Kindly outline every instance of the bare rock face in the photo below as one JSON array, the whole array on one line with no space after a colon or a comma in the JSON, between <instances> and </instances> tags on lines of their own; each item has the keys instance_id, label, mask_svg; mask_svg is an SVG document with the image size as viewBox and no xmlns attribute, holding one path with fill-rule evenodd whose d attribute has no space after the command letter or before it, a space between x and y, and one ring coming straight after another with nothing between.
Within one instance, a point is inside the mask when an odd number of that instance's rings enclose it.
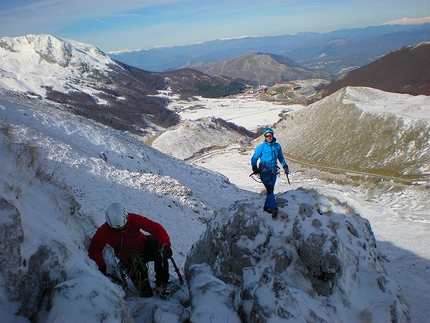
<instances>
[{"instance_id":1,"label":"bare rock face","mask_svg":"<svg viewBox=\"0 0 430 323\"><path fill-rule=\"evenodd\" d=\"M204 238L197 242L193 247L191 252L192 258L187 259L186 268L192 263L207 263L213 268L214 272L226 282L236 285L241 285L242 268L256 265L262 255L265 251L270 238L273 234L273 230L257 213L253 206L248 204L242 204L235 207L237 216L230 218L226 224L214 222L212 229L206 231Z\"/></svg>"},{"instance_id":2,"label":"bare rock face","mask_svg":"<svg viewBox=\"0 0 430 323\"><path fill-rule=\"evenodd\" d=\"M66 277L66 274L59 260L59 256L65 256L63 255L59 255L48 246L41 245L36 253L31 256L29 260L27 273L22 278L20 282L19 297L22 303L21 312L25 317L32 317L44 306L49 310L51 306L51 294L57 283L64 281Z\"/></svg>"},{"instance_id":3,"label":"bare rock face","mask_svg":"<svg viewBox=\"0 0 430 323\"><path fill-rule=\"evenodd\" d=\"M2 253L0 255L0 270L3 274L6 268L11 267L19 267L21 263L20 244L24 238L24 234L21 225L20 214L18 210L4 198L0 197L0 240Z\"/></svg>"},{"instance_id":4,"label":"bare rock face","mask_svg":"<svg viewBox=\"0 0 430 323\"><path fill-rule=\"evenodd\" d=\"M37 314L42 307L50 308L51 293L56 284L64 280L66 276L65 272L60 261L67 256L67 250L59 244L54 252L51 246L44 245L40 245L37 251L28 260L22 259L21 250L21 245L24 239L24 234L21 224L21 215L14 205L0 197L0 217L2 221L0 225L0 249L4 251L1 256L1 272L5 276L10 300L20 302L20 308L18 313L30 318ZM61 253L57 252L61 249Z\"/></svg>"},{"instance_id":5,"label":"bare rock face","mask_svg":"<svg viewBox=\"0 0 430 323\"><path fill-rule=\"evenodd\" d=\"M260 208L252 205L239 203L220 212L214 220L209 223L207 231L189 252L185 266L185 270L188 280L193 279L194 272L192 269L195 264L205 263L211 267L214 274L214 280L218 280L235 287L237 291L234 305L243 322L268 322L276 318L277 322L290 321L325 322L362 322L364 318L371 321L409 322L409 313L398 286L386 276L369 222L347 205L320 195L312 190L298 190L285 193L280 197L285 200L280 209L280 220L274 221L261 214Z\"/></svg>"}]
</instances>

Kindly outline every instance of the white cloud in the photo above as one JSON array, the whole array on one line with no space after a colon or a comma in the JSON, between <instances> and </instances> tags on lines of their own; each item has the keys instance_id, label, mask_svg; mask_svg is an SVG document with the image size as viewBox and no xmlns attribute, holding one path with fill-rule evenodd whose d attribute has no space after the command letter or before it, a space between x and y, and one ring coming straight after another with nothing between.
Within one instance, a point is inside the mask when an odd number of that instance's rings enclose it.
<instances>
[{"instance_id":1,"label":"white cloud","mask_svg":"<svg viewBox=\"0 0 430 323\"><path fill-rule=\"evenodd\" d=\"M418 18L404 18L396 20L389 21L385 23L381 24L384 25L391 25L398 24L402 25L415 24L429 23L430 21L430 16L426 17Z\"/></svg>"}]
</instances>

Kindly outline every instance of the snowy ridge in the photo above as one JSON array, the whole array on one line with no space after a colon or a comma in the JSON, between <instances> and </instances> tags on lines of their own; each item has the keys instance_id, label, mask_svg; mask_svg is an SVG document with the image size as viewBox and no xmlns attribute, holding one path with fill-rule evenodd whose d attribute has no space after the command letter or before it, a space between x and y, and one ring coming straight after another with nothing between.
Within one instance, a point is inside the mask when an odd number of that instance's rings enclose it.
<instances>
[{"instance_id":1,"label":"snowy ridge","mask_svg":"<svg viewBox=\"0 0 430 323\"><path fill-rule=\"evenodd\" d=\"M399 117L409 118L415 120L430 121L430 97L422 95L418 96L413 96L406 94L391 93L367 87L348 87L343 98L343 104L353 104L365 111L371 112L376 114L381 113L393 114Z\"/></svg>"},{"instance_id":2,"label":"snowy ridge","mask_svg":"<svg viewBox=\"0 0 430 323\"><path fill-rule=\"evenodd\" d=\"M70 110L77 114L114 128L128 131L135 134L144 135L159 128L163 128L177 124L178 116L165 108L166 102L164 98L156 98L149 95L157 94L156 89L162 89L165 85L163 76L136 69L124 67L114 61L94 46L74 41L62 39L49 35L28 35L21 37L11 38L5 37L0 40L0 87L9 92L33 98L43 99L61 104L63 108Z\"/></svg>"},{"instance_id":3,"label":"snowy ridge","mask_svg":"<svg viewBox=\"0 0 430 323\"><path fill-rule=\"evenodd\" d=\"M14 38L6 37L0 38L0 58L1 62L0 77L1 75L0 86L11 91L22 92L27 92L45 97L47 87L62 92L67 92L73 90L88 91L87 87L91 87L91 74L95 72L106 73L110 71L109 64L119 66L104 53L94 46L71 40L62 39L49 35L28 35Z\"/></svg>"},{"instance_id":4,"label":"snowy ridge","mask_svg":"<svg viewBox=\"0 0 430 323\"><path fill-rule=\"evenodd\" d=\"M197 153L214 149L218 149L233 145L246 147L251 138L241 135L236 131L229 129L217 124L212 118L206 118L193 121L186 120L174 129L169 129L158 136L153 142L151 146L167 154L180 159L185 160L192 157Z\"/></svg>"}]
</instances>

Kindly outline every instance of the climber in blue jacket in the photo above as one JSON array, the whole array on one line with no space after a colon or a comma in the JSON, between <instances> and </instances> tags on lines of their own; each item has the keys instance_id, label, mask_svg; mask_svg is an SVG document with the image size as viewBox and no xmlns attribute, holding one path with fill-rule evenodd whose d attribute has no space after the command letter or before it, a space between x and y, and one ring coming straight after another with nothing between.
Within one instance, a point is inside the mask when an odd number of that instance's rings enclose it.
<instances>
[{"instance_id":1,"label":"climber in blue jacket","mask_svg":"<svg viewBox=\"0 0 430 323\"><path fill-rule=\"evenodd\" d=\"M290 174L287 163L284 158L281 145L276 142L276 138L274 136L274 131L270 128L266 128L263 133L265 141L257 147L251 159L251 163L253 174L259 174L262 182L266 189L266 198L263 210L266 212L271 213L273 218L277 217L278 211L277 204L274 193L274 188L276 181L279 167L277 166L278 159L281 164L286 174ZM257 167L257 164L259 159L261 161Z\"/></svg>"}]
</instances>

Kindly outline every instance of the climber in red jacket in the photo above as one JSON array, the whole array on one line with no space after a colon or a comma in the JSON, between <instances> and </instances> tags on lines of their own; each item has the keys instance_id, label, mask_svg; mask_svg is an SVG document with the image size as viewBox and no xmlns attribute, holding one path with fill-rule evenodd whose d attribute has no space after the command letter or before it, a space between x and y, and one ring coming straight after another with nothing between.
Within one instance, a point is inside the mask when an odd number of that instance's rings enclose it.
<instances>
[{"instance_id":1,"label":"climber in red jacket","mask_svg":"<svg viewBox=\"0 0 430 323\"><path fill-rule=\"evenodd\" d=\"M89 246L89 257L95 261L100 271L106 275L106 263L102 254L103 250L107 244L113 248L116 256L120 261L120 266L125 269L128 275L139 292L139 296L144 297L151 297L153 294L148 277L147 262L154 261L154 268L156 275L156 293L163 294L167 289L167 285L169 278L169 267L168 260L172 255L171 245L169 236L164 228L159 224L143 216L132 213L128 213L121 203L112 203L107 209L105 214L106 222L96 232L93 237ZM145 235L141 230L146 231L152 235Z\"/></svg>"}]
</instances>

